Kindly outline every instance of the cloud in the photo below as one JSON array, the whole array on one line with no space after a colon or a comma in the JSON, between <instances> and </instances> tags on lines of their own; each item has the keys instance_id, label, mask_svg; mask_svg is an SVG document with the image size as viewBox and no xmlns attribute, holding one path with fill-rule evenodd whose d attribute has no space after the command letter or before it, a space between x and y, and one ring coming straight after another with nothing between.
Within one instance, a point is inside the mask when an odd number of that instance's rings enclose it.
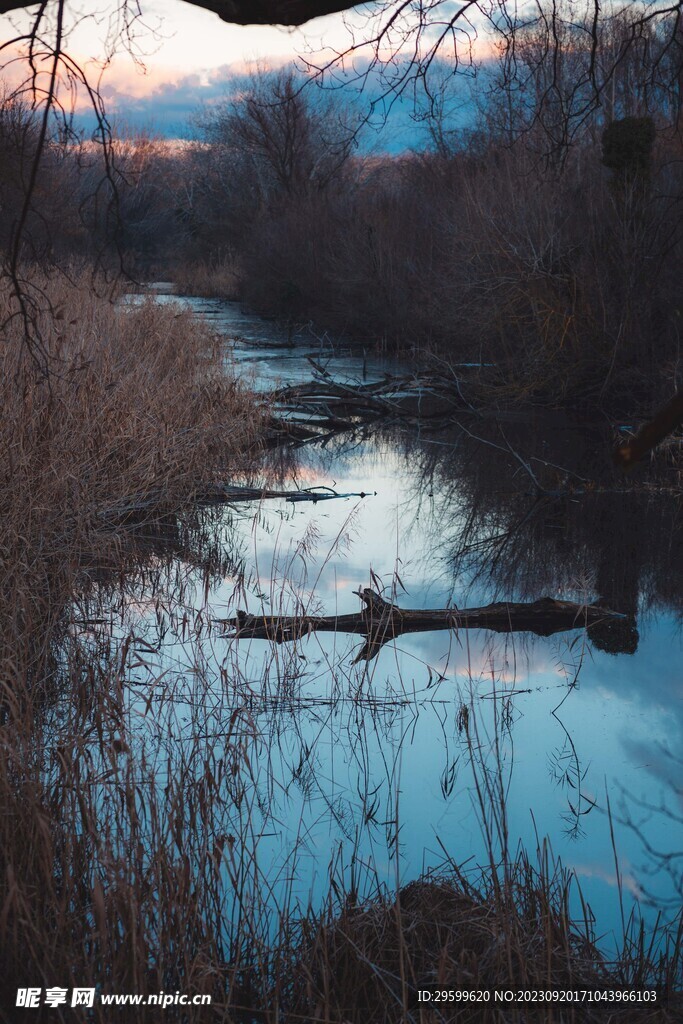
<instances>
[{"instance_id":1,"label":"cloud","mask_svg":"<svg viewBox=\"0 0 683 1024\"><path fill-rule=\"evenodd\" d=\"M123 127L134 130L143 128L169 138L188 138L194 134L193 124L196 114L203 108L226 102L243 90L252 68L243 60L204 71L192 71L179 76L168 69L157 67L144 75L127 66L109 69L100 89L109 120L119 130ZM95 126L95 118L87 108L79 107L80 124L90 132Z\"/></svg>"},{"instance_id":2,"label":"cloud","mask_svg":"<svg viewBox=\"0 0 683 1024\"><path fill-rule=\"evenodd\" d=\"M191 134L193 117L200 108L228 100L242 88L249 73L249 67L242 61L205 71L193 71L180 76L173 76L167 69L157 68L148 75L140 75L129 69L119 69L116 74L108 75L100 90L109 117L116 123L122 122L131 128L145 127L168 137L186 137Z\"/></svg>"},{"instance_id":3,"label":"cloud","mask_svg":"<svg viewBox=\"0 0 683 1024\"><path fill-rule=\"evenodd\" d=\"M198 111L229 100L245 90L255 66L245 61L237 61L211 69L191 71L180 76L158 67L143 76L128 66L109 70L101 89L108 115L116 127L148 130L169 138L191 138L195 133L194 124ZM380 152L399 153L415 148L423 148L428 141L423 118L416 109L413 90L397 96L391 93L390 84L372 69L359 83L349 82L336 93L344 103L355 110L359 119L368 118L368 123L362 139L363 148ZM470 83L462 78L450 89L455 100L451 105L453 128L470 127L475 116ZM289 62L275 58L268 61L267 70L281 67ZM81 121L90 130L95 127L93 115L84 114Z\"/></svg>"}]
</instances>

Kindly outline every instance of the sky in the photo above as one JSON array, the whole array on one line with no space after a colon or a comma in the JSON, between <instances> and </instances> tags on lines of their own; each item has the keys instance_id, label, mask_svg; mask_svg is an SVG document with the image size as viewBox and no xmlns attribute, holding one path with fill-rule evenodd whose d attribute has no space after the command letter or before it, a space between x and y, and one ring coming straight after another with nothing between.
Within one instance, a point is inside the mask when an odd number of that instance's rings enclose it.
<instances>
[{"instance_id":1,"label":"sky","mask_svg":"<svg viewBox=\"0 0 683 1024\"><path fill-rule=\"evenodd\" d=\"M203 106L217 103L243 88L246 74L257 66L276 67L311 53L346 49L354 36L361 39L370 4L363 10L315 19L297 30L265 26L238 26L222 22L216 15L181 0L142 0L143 17L134 27L132 54L119 49L101 74L100 89L108 114L116 125L145 130L171 138L193 137L193 116ZM68 48L88 70L91 80L99 76L107 38L116 32L117 22L112 15L117 3L102 0L101 13L93 16L93 5L80 0L90 15L69 35ZM366 133L366 147L392 152L418 147L427 139L424 126L415 116L412 96L396 101L387 120L378 114L373 120L376 130ZM380 95L383 88L376 75L365 85L363 94L345 88L345 100L365 112L370 101ZM81 124L89 131L96 125L82 90L76 104ZM26 25L27 14L0 17L0 39L7 39L14 25ZM460 88L465 123L471 120L472 105L468 87L464 82Z\"/></svg>"},{"instance_id":2,"label":"sky","mask_svg":"<svg viewBox=\"0 0 683 1024\"><path fill-rule=\"evenodd\" d=\"M329 43L343 45L347 37L342 17L334 16L315 20L303 29L289 30L274 27L238 26L222 22L216 15L179 0L144 0L146 30L140 29L139 41L144 67L135 65L128 53L118 56L107 71L105 87L111 100L123 105L126 101L149 101L150 97L177 112L202 100L210 102L225 91L225 82L235 76L240 76L258 64L270 67L289 62L298 54Z\"/></svg>"}]
</instances>

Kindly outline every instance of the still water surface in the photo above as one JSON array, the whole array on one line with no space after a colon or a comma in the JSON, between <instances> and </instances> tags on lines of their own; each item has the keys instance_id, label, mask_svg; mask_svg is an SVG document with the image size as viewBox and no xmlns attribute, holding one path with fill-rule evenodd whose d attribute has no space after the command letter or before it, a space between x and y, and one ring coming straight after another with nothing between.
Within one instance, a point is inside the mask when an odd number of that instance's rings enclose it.
<instances>
[{"instance_id":1,"label":"still water surface","mask_svg":"<svg viewBox=\"0 0 683 1024\"><path fill-rule=\"evenodd\" d=\"M621 931L620 885L626 915L637 898L648 915L653 904L672 913L680 906L683 839L681 796L683 664L679 499L667 489L648 496L610 474L608 429L579 416L537 420L502 415L468 419L439 432L393 426L329 439L272 459L271 476L292 487L323 485L371 496L300 505L274 499L219 511L214 526L227 562L207 588L184 566L185 625L162 630L163 687L176 695L171 714L166 703L145 742L163 749L199 733L211 737L216 758L241 736L243 759L231 817L216 824L231 843L248 844L250 853L227 864L228 875L250 871L266 902L318 903L328 891L330 875L362 889L377 880L402 884L449 859L472 868L487 861L484 823L494 824L493 846L533 850L548 835L555 856L576 873L606 949ZM625 641L595 641L579 630L548 638L477 631L417 633L389 642L369 665L352 663L362 641L351 635L315 634L294 644L226 639L218 622L237 611L343 613L360 610L355 590L372 582L404 607L476 606L497 599L559 598L605 602L638 622ZM395 367L351 352L334 353L328 341L299 337L295 348L275 348L284 336L277 326L241 312L237 304L160 296L158 301L182 301L224 333L240 374L262 389L311 378L310 354L341 379L369 379ZM165 618L150 615L143 593L127 614L138 617L138 636L151 635ZM563 496L539 504L527 468ZM495 828L490 795L505 797L506 829ZM140 697L140 732L151 728ZM210 683L197 693L191 681L200 675ZM619 866L611 839L609 801Z\"/></svg>"}]
</instances>

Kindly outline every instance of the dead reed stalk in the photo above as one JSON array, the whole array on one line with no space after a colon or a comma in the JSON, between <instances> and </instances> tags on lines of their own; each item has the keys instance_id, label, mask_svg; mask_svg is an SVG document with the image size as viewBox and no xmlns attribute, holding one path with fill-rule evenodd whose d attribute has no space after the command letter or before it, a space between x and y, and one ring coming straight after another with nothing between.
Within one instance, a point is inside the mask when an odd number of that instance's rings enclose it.
<instances>
[{"instance_id":1,"label":"dead reed stalk","mask_svg":"<svg viewBox=\"0 0 683 1024\"><path fill-rule=\"evenodd\" d=\"M34 275L32 285L42 304L34 315L52 362L48 380L32 363L22 360L22 326L7 285L0 294L0 320L6 324L4 344L0 358L0 386L3 414L0 426L0 514L3 521L0 666L2 677L35 681L46 667L55 629L77 587L87 587L99 568L120 567L123 553L130 545L130 526L185 508L201 485L219 481L244 466L246 453L256 445L262 421L260 408L226 371L224 357L209 330L175 307L145 302L138 305L114 304L96 296L91 278L84 274L71 286L64 278L48 280Z\"/></svg>"}]
</instances>

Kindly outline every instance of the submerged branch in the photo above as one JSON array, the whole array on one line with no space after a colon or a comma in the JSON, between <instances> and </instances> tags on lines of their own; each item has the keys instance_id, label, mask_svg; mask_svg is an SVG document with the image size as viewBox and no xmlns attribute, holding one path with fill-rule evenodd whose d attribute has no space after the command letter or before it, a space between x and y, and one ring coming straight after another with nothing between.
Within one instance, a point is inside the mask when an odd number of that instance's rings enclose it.
<instances>
[{"instance_id":1,"label":"submerged branch","mask_svg":"<svg viewBox=\"0 0 683 1024\"><path fill-rule=\"evenodd\" d=\"M363 384L336 381L323 369L311 359L316 374L311 381L281 388L271 393L271 397L290 422L297 414L306 417L304 423L344 430L352 428L360 421L366 423L384 419L421 420L449 418L455 408L458 412L472 411L472 407L462 396L462 381L436 374L403 375L397 376L386 374L381 381ZM431 407L428 413L422 405L428 399Z\"/></svg>"},{"instance_id":2,"label":"submerged branch","mask_svg":"<svg viewBox=\"0 0 683 1024\"><path fill-rule=\"evenodd\" d=\"M184 504L207 505L218 505L283 498L289 503L317 502L335 499L362 498L373 496L377 492L337 492L334 488L323 485L295 490L284 490L217 483L203 485L185 496ZM126 521L137 522L142 517L149 520L161 519L176 510L176 505L165 489L154 488L143 494L130 496L116 504L99 511L98 516L100 520L119 524Z\"/></svg>"},{"instance_id":3,"label":"submerged branch","mask_svg":"<svg viewBox=\"0 0 683 1024\"><path fill-rule=\"evenodd\" d=\"M354 661L370 660L376 656L385 642L405 633L450 629L484 628L499 632L525 631L544 636L567 630L595 625L599 623L626 622L627 616L596 605L585 605L546 597L529 603L497 602L480 608L462 609L403 609L387 601L369 587L357 592L365 606L360 613L328 616L260 616L238 611L235 618L222 623L234 632L227 635L233 638L271 639L279 643L289 642L314 632L343 632L363 635L367 640Z\"/></svg>"}]
</instances>

